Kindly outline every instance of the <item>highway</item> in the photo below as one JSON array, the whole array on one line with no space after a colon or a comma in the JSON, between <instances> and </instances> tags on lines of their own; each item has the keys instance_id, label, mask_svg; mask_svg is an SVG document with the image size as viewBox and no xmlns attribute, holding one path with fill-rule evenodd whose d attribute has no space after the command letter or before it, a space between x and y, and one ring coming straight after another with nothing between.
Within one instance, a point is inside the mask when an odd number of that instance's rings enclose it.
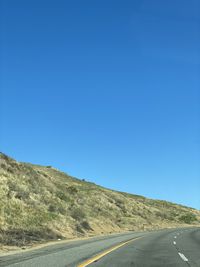
<instances>
[{"instance_id":1,"label":"highway","mask_svg":"<svg viewBox=\"0 0 200 267\"><path fill-rule=\"evenodd\" d=\"M108 267L112 266L119 267L117 266L136 267L173 267L182 267L186 266L195 267L200 267L200 229L185 229L183 230L177 229L171 231L155 232L144 237L145 238L138 239L129 243L99 259L98 261L87 266L93 267L101 267L99 266ZM81 265L84 266L88 265Z\"/></svg>"},{"instance_id":2,"label":"highway","mask_svg":"<svg viewBox=\"0 0 200 267\"><path fill-rule=\"evenodd\" d=\"M21 267L87 267L85 266L94 267L119 267L148 267L182 267L186 266L195 267L200 267L200 228L180 228L176 229L171 229L148 232L132 232L120 234L116 234L107 236L96 237L88 239L57 243L57 244L46 246L41 248L13 254L5 255L0 257L0 266Z\"/></svg>"}]
</instances>

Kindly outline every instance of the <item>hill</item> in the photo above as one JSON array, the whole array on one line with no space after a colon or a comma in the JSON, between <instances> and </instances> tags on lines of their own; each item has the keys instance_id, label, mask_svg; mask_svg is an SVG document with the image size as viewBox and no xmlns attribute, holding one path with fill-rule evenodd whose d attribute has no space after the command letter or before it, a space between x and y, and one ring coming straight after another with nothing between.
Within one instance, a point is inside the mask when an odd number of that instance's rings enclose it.
<instances>
[{"instance_id":1,"label":"hill","mask_svg":"<svg viewBox=\"0 0 200 267\"><path fill-rule=\"evenodd\" d=\"M106 233L134 230L142 230L181 226L188 224L200 224L200 211L191 208L164 201L148 199L142 196L128 194L107 189L92 183L86 182L70 176L50 166L42 166L18 162L2 153L0 155L0 246L24 246L49 240L64 239L72 238L82 236L89 236Z\"/></svg>"}]
</instances>

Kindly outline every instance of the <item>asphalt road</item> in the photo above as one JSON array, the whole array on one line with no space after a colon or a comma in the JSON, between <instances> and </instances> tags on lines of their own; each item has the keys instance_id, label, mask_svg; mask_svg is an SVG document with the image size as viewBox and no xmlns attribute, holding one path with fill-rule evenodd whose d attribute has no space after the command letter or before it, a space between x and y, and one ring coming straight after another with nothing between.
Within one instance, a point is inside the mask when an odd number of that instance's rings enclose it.
<instances>
[{"instance_id":1,"label":"asphalt road","mask_svg":"<svg viewBox=\"0 0 200 267\"><path fill-rule=\"evenodd\" d=\"M119 266L132 267L185 267L189 266L191 267L200 267L200 228L196 229L182 229L171 230L160 232L155 232L144 237L145 238L138 239L116 250L102 258L98 261L88 266L92 267L97 267L101 266L105 267L112 266L117 267Z\"/></svg>"},{"instance_id":2,"label":"asphalt road","mask_svg":"<svg viewBox=\"0 0 200 267\"><path fill-rule=\"evenodd\" d=\"M119 267L147 267L182 267L186 266L195 267L200 267L200 228L192 228L182 229L177 229L163 230L151 232L132 232L124 234L112 235L104 237L97 237L86 240L80 240L59 244L49 246L38 249L0 257L0 266L23 267L78 267L76 266L103 267ZM95 260L94 255L98 255L98 260L89 264L90 261ZM107 254L102 257L103 253Z\"/></svg>"}]
</instances>

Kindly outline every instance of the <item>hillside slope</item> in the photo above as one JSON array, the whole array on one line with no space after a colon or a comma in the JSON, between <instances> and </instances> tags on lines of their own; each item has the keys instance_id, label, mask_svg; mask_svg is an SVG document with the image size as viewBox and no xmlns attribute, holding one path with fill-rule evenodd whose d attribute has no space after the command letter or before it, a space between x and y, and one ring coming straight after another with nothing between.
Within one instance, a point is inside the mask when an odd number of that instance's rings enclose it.
<instances>
[{"instance_id":1,"label":"hillside slope","mask_svg":"<svg viewBox=\"0 0 200 267\"><path fill-rule=\"evenodd\" d=\"M117 232L131 230L140 230L153 229L178 226L188 224L200 224L200 211L164 201L153 200L140 196L113 191L72 177L49 166L41 166L18 162L2 153L0 155L0 244L11 246L22 246L43 241L61 238L71 238L79 236L89 236L104 233Z\"/></svg>"}]
</instances>

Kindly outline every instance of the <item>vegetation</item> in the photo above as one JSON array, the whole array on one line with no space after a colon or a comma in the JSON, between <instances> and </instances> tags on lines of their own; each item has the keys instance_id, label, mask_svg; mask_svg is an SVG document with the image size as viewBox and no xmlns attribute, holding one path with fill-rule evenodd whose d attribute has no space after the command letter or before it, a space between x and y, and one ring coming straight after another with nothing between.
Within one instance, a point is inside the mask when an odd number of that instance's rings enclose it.
<instances>
[{"instance_id":1,"label":"vegetation","mask_svg":"<svg viewBox=\"0 0 200 267\"><path fill-rule=\"evenodd\" d=\"M147 199L141 196L118 192L107 189L85 181L74 178L50 166L41 166L28 163L20 163L1 153L0 156L0 244L11 246L23 246L35 243L64 238L71 238L81 236L87 236L105 233L116 232L131 230L138 230L155 229L169 227L173 227L188 224L200 224L200 212L194 209L163 201Z\"/></svg>"},{"instance_id":2,"label":"vegetation","mask_svg":"<svg viewBox=\"0 0 200 267\"><path fill-rule=\"evenodd\" d=\"M197 221L197 218L195 214L191 213L187 213L185 214L180 216L179 220L182 221L187 224L191 224L196 221Z\"/></svg>"}]
</instances>

